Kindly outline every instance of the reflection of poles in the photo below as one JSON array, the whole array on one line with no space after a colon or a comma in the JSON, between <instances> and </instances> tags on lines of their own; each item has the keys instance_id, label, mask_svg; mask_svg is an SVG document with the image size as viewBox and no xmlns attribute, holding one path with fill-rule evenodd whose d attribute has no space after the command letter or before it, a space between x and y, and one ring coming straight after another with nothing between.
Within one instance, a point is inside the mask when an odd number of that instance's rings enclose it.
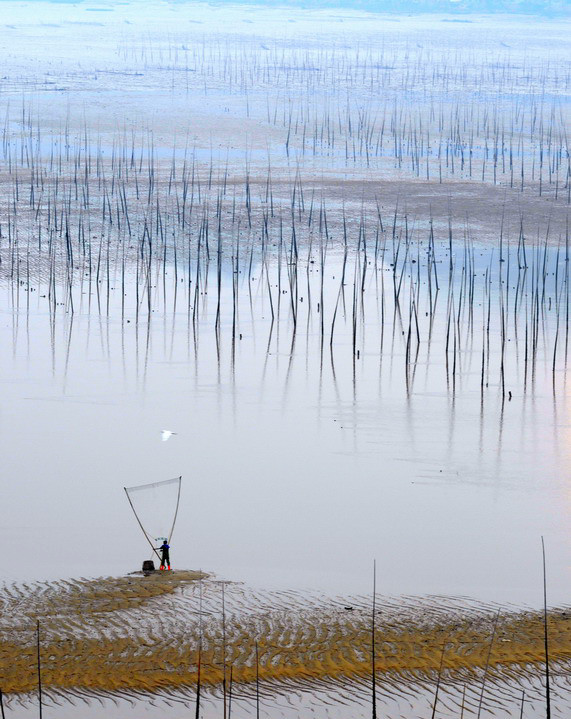
<instances>
[{"instance_id":1,"label":"reflection of poles","mask_svg":"<svg viewBox=\"0 0 571 719\"><path fill-rule=\"evenodd\" d=\"M5 719L4 705L3 702L3 694L1 688L0 690L0 707L1 719Z\"/></svg>"},{"instance_id":2,"label":"reflection of poles","mask_svg":"<svg viewBox=\"0 0 571 719\"><path fill-rule=\"evenodd\" d=\"M551 715L550 698L549 658L548 649L547 611L546 575L545 545L543 536L541 537L542 545L543 571L544 606L544 635L545 657L545 670L546 692L546 719L550 719Z\"/></svg>"},{"instance_id":3,"label":"reflection of poles","mask_svg":"<svg viewBox=\"0 0 571 719\"><path fill-rule=\"evenodd\" d=\"M39 713L39 718L42 719L42 692L41 669L40 644L40 623L37 619L36 635L37 643L37 665L38 687Z\"/></svg>"}]
</instances>

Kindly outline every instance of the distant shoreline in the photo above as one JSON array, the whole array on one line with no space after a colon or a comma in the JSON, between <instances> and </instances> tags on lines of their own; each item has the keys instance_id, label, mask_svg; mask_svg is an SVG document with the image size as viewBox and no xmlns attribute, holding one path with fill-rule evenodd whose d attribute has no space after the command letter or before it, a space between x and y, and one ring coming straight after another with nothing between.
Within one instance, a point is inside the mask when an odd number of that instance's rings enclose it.
<instances>
[{"instance_id":1,"label":"distant shoreline","mask_svg":"<svg viewBox=\"0 0 571 719\"><path fill-rule=\"evenodd\" d=\"M554 0L550 2L538 2L522 0L451 0L280 0L279 4L267 0L210 0L209 5L229 5L266 7L271 9L288 8L296 8L302 10L340 10L359 11L380 14L417 16L442 15L463 18L457 22L471 22L468 18L487 16L525 17L550 19L571 18L571 8L566 0ZM116 4L113 0L25 0L31 3L45 2L52 4L89 4L95 6L112 6ZM166 0L166 4L203 4L203 0ZM11 2L11 0L0 0L0 2Z\"/></svg>"}]
</instances>

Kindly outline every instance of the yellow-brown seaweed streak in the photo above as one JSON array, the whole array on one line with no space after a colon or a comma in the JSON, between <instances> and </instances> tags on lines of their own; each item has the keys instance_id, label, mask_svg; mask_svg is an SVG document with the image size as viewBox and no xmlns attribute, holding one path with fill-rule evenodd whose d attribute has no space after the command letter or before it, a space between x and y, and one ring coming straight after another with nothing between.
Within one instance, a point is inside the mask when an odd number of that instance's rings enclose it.
<instances>
[{"instance_id":1,"label":"yellow-brown seaweed streak","mask_svg":"<svg viewBox=\"0 0 571 719\"><path fill-rule=\"evenodd\" d=\"M255 646L259 646L259 674L265 693L286 686L339 686L350 680L357 687L371 672L371 603L365 598L351 598L351 612L345 609L346 601L309 597L289 592L257 593L237 584L227 583L226 656L223 652L220 583L199 572L179 571L171 573L11 586L3 588L0 633L0 673L5 694L32 692L36 686L35 619L41 619L42 680L47 692L68 694L183 691L196 684L198 640L202 631L201 682L215 692L222 682L224 664L232 666L234 683L245 693L256 677ZM435 680L444 643L443 669L449 684L480 682L488 654L497 607L447 598L381 600L378 605L375 669L386 693L405 693L414 685L427 687ZM491 650L488 672L489 687L525 685L540 674L544 655L542 616L534 611L501 611ZM555 674L567 683L571 660L571 612L560 608L549 613L550 650ZM199 611L199 583L202 599Z\"/></svg>"}]
</instances>

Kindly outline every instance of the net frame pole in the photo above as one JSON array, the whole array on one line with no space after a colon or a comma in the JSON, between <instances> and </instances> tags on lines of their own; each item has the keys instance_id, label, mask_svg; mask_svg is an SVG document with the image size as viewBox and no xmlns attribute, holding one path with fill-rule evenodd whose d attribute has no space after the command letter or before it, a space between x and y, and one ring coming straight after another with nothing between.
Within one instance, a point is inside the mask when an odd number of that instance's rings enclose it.
<instances>
[{"instance_id":1,"label":"net frame pole","mask_svg":"<svg viewBox=\"0 0 571 719\"><path fill-rule=\"evenodd\" d=\"M133 486L127 487L127 491L135 491L149 489L164 486L178 482L181 478L181 475L173 478L166 480L155 482L147 483L140 485Z\"/></svg>"},{"instance_id":2,"label":"net frame pole","mask_svg":"<svg viewBox=\"0 0 571 719\"><path fill-rule=\"evenodd\" d=\"M179 507L181 490L182 482L182 476L179 476L178 492L177 497L177 501L172 525L170 531L168 539L168 543L170 544L177 518Z\"/></svg>"},{"instance_id":3,"label":"net frame pole","mask_svg":"<svg viewBox=\"0 0 571 719\"><path fill-rule=\"evenodd\" d=\"M124 490L132 510L143 533L145 537L149 543L153 551L156 555L159 560L162 560L157 550L154 546L154 544L150 539L139 518L133 504L128 492L128 488L124 486ZM180 485L179 487L179 496L180 494ZM177 503L177 511L178 509L178 501Z\"/></svg>"}]
</instances>

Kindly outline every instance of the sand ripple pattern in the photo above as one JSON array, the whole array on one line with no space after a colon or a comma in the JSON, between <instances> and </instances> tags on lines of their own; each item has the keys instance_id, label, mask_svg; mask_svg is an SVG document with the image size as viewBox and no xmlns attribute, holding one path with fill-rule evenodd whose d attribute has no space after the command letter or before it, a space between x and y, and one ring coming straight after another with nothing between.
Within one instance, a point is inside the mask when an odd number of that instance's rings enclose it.
<instances>
[{"instance_id":1,"label":"sand ripple pattern","mask_svg":"<svg viewBox=\"0 0 571 719\"><path fill-rule=\"evenodd\" d=\"M115 577L5 586L1 594L0 653L0 688L15 701L26 701L26 694L36 689L36 619L40 620L43 685L49 696L57 701L59 697L134 696L148 692L190 700L196 684L199 642L202 635L201 676L204 688L216 696L231 666L235 696L251 697L256 675L255 648L258 644L260 689L265 699L313 689L338 702L344 693L365 699L371 683L371 600L361 597L332 599L318 594L302 594L291 591L257 592L239 584L218 581L198 572L179 571L166 575ZM476 708L496 617L497 625L489 661L485 706L499 708L513 703L523 687L530 696L540 696L543 653L542 615L534 611L476 603L467 599L439 597L378 598L375 665L380 700L433 691L444 645L443 682L450 688L446 701L458 705L462 689L467 707ZM561 608L549 612L549 633L555 696L568 703L571 660L571 609ZM225 644L222 621L222 583L226 597Z\"/></svg>"}]
</instances>

